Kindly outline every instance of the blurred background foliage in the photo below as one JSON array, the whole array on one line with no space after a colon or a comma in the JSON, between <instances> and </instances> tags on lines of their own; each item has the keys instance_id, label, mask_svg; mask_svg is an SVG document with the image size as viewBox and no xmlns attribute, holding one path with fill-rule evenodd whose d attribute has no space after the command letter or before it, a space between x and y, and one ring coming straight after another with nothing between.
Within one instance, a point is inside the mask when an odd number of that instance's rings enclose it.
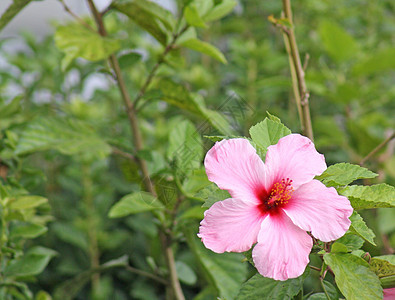
<instances>
[{"instance_id":1,"label":"blurred background foliage","mask_svg":"<svg viewBox=\"0 0 395 300\"><path fill-rule=\"evenodd\" d=\"M55 34L40 40L28 33L21 33L25 46L21 51L6 51L7 39L0 40L0 55L3 61L0 70L0 169L3 218L2 227L11 231L7 241L2 230L2 256L19 261L34 256L34 265L31 271L8 266L5 272L11 282L0 298L11 292L17 298L50 299L50 294L61 299L163 299L165 288L160 281L136 274L133 267L162 278L168 275L158 239L157 221L148 211L118 219L108 217L111 206L124 196L141 190L141 180L133 154L148 161L149 171L157 185L158 198L171 211L180 198L185 198L173 219L177 251L176 266L187 299L212 299L218 295L227 299L235 298L240 284L253 272L244 264L235 263L241 259L236 253L218 256L203 248L193 236L203 215L202 202L212 196L201 163L202 157L212 143L201 135L242 135L248 133L248 128L264 118L267 111L277 116L294 132L300 132L298 116L293 98L288 59L281 32L266 19L271 15L281 16L281 1L239 0L231 13L220 20L196 25L197 37L222 51L200 47L200 52L183 47L171 51L139 105L139 121L146 147L137 153L132 145L128 119L112 73L104 59L112 50L116 52L130 95L136 95L164 48L158 35L154 36L116 10L109 11L104 19L110 37L105 42L104 53L99 52L101 41L80 25L53 25L58 28ZM393 1L340 0L324 1L293 1L295 30L300 52L306 67L306 81L311 94L310 105L316 146L330 164L341 162L357 163L394 132L395 98L394 76L395 58L394 38L395 26ZM377 248L366 244L363 249L376 255L391 254L395 246L395 209L379 209L360 212L376 234ZM395 183L394 141L364 163L380 175L368 183ZM198 131L197 136L189 143L197 155L190 160L196 165L192 171L173 167L185 160L177 159L179 147ZM75 53L68 50L69 35L76 36L76 42L99 46L90 53ZM305 281L308 290L320 291L318 281L313 278ZM25 197L35 197L33 207L23 207ZM176 4L178 12L189 2L178 0ZM228 103L243 104L243 108L236 108ZM92 27L94 20L84 18Z\"/></svg>"}]
</instances>

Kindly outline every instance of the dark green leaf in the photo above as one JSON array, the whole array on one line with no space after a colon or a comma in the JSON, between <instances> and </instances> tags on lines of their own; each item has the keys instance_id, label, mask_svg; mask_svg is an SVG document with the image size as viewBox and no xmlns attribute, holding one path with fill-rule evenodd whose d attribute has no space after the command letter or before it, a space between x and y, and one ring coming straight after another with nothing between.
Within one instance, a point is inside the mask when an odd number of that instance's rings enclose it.
<instances>
[{"instance_id":1,"label":"dark green leaf","mask_svg":"<svg viewBox=\"0 0 395 300\"><path fill-rule=\"evenodd\" d=\"M0 31L20 12L24 7L32 1L33 0L13 0L13 2L12 2L1 16L0 21Z\"/></svg>"},{"instance_id":2,"label":"dark green leaf","mask_svg":"<svg viewBox=\"0 0 395 300\"><path fill-rule=\"evenodd\" d=\"M184 262L180 261L176 261L175 264L178 277L180 281L188 285L193 285L196 283L197 279L197 277L193 270L186 264Z\"/></svg>"},{"instance_id":3,"label":"dark green leaf","mask_svg":"<svg viewBox=\"0 0 395 300\"><path fill-rule=\"evenodd\" d=\"M360 237L354 234L350 233L346 233L345 235L336 241L336 243L340 243L347 247L347 248L349 252L360 249L363 246L364 240Z\"/></svg>"},{"instance_id":4,"label":"dark green leaf","mask_svg":"<svg viewBox=\"0 0 395 300\"><path fill-rule=\"evenodd\" d=\"M374 272L369 269L369 264L361 258L347 253L329 253L324 255L324 262L331 267L336 277L336 282L343 295L349 300L359 300L361 299L372 300L376 299L381 300L383 296L382 289L379 279Z\"/></svg>"},{"instance_id":5,"label":"dark green leaf","mask_svg":"<svg viewBox=\"0 0 395 300\"><path fill-rule=\"evenodd\" d=\"M350 219L352 223L350 229L350 231L355 233L373 245L375 245L374 240L375 235L373 231L368 227L360 215L355 211L354 211L352 215L351 214Z\"/></svg>"}]
</instances>

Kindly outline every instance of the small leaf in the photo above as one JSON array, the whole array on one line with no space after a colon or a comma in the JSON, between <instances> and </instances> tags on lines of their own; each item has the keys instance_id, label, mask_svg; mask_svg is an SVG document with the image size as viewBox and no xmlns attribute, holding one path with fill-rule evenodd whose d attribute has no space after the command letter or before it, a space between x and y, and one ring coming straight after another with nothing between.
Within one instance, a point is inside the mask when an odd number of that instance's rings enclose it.
<instances>
[{"instance_id":1,"label":"small leaf","mask_svg":"<svg viewBox=\"0 0 395 300\"><path fill-rule=\"evenodd\" d=\"M192 3L186 7L184 11L184 16L188 24L195 27L206 28L207 26L199 14L199 12L196 7L196 6Z\"/></svg>"},{"instance_id":2,"label":"small leaf","mask_svg":"<svg viewBox=\"0 0 395 300\"><path fill-rule=\"evenodd\" d=\"M48 200L46 198L39 196L35 196L31 195L29 196L22 196L18 197L13 201L10 204L10 208L15 210L28 209L37 207L45 203L47 203Z\"/></svg>"},{"instance_id":3,"label":"small leaf","mask_svg":"<svg viewBox=\"0 0 395 300\"><path fill-rule=\"evenodd\" d=\"M365 168L355 165L347 163L339 163L330 166L319 176L315 178L321 181L326 185L329 186L343 185L347 185L358 179L370 178L374 178L379 175Z\"/></svg>"},{"instance_id":4,"label":"small leaf","mask_svg":"<svg viewBox=\"0 0 395 300\"><path fill-rule=\"evenodd\" d=\"M339 242L336 242L332 244L331 249L331 253L347 253L348 251L348 250L347 246Z\"/></svg>"},{"instance_id":5,"label":"small leaf","mask_svg":"<svg viewBox=\"0 0 395 300\"><path fill-rule=\"evenodd\" d=\"M121 67L122 68L128 68L132 66L142 59L140 58L142 58L141 54L133 52L122 55L118 58L119 64Z\"/></svg>"},{"instance_id":6,"label":"small leaf","mask_svg":"<svg viewBox=\"0 0 395 300\"><path fill-rule=\"evenodd\" d=\"M114 205L111 208L108 216L111 218L117 218L126 216L132 214L155 210L164 208L162 204L154 197L150 194L145 192L136 192L125 196L119 201Z\"/></svg>"},{"instance_id":7,"label":"small leaf","mask_svg":"<svg viewBox=\"0 0 395 300\"><path fill-rule=\"evenodd\" d=\"M181 43L181 45L188 48L210 56L223 63L227 63L227 61L223 53L214 46L206 42L200 40L196 38L192 38Z\"/></svg>"},{"instance_id":8,"label":"small leaf","mask_svg":"<svg viewBox=\"0 0 395 300\"><path fill-rule=\"evenodd\" d=\"M369 186L361 186L355 185L346 187L342 189L339 189L340 194L346 196L350 201L354 209L364 209L380 207L395 207L395 188L392 186L382 183L384 184L380 184Z\"/></svg>"},{"instance_id":9,"label":"small leaf","mask_svg":"<svg viewBox=\"0 0 395 300\"><path fill-rule=\"evenodd\" d=\"M335 242L336 243L340 243L347 247L347 249L349 252L360 249L363 246L364 240L358 236L354 234L350 233L346 233L346 234ZM344 251L342 252L346 252L348 251Z\"/></svg>"},{"instance_id":10,"label":"small leaf","mask_svg":"<svg viewBox=\"0 0 395 300\"><path fill-rule=\"evenodd\" d=\"M229 14L237 4L238 3L234 0L223 0L218 4L213 7L208 13L204 15L203 20L209 22L214 21L220 19L225 16Z\"/></svg>"},{"instance_id":11,"label":"small leaf","mask_svg":"<svg viewBox=\"0 0 395 300\"><path fill-rule=\"evenodd\" d=\"M379 257L375 257L371 259L369 263L370 267L371 270L376 273L376 274L379 278L389 276L394 276L395 274L395 265L386 260L378 258Z\"/></svg>"},{"instance_id":12,"label":"small leaf","mask_svg":"<svg viewBox=\"0 0 395 300\"><path fill-rule=\"evenodd\" d=\"M260 299L265 300L282 300L293 299L293 297L297 295L302 288L304 279L307 277L308 269L305 273L297 278L289 279L285 281L277 281L273 279L264 277L259 274L255 275L243 284L236 299L239 300Z\"/></svg>"},{"instance_id":13,"label":"small leaf","mask_svg":"<svg viewBox=\"0 0 395 300\"><path fill-rule=\"evenodd\" d=\"M178 277L180 281L188 285L193 285L196 283L197 279L197 277L195 273L188 265L181 261L176 261L175 264Z\"/></svg>"},{"instance_id":14,"label":"small leaf","mask_svg":"<svg viewBox=\"0 0 395 300\"><path fill-rule=\"evenodd\" d=\"M266 151L269 146L277 143L279 139L287 135L291 134L291 131L281 123L265 118L263 121L251 127L249 131L251 137L253 141L260 147Z\"/></svg>"},{"instance_id":15,"label":"small leaf","mask_svg":"<svg viewBox=\"0 0 395 300\"><path fill-rule=\"evenodd\" d=\"M354 211L352 215L351 215L349 219L350 219L352 223L350 229L350 231L355 233L373 245L376 246L375 242L374 244L374 239L375 235L373 231L368 227L360 215L355 211Z\"/></svg>"},{"instance_id":16,"label":"small leaf","mask_svg":"<svg viewBox=\"0 0 395 300\"><path fill-rule=\"evenodd\" d=\"M19 237L32 239L37 237L47 232L47 227L41 225L35 224L25 224L14 227L11 231L10 234L11 239L12 238L17 238Z\"/></svg>"},{"instance_id":17,"label":"small leaf","mask_svg":"<svg viewBox=\"0 0 395 300\"><path fill-rule=\"evenodd\" d=\"M344 296L349 300L358 300L362 299L371 300L380 300L383 298L383 294L379 279L374 272L369 269L368 263L361 258L347 253L329 253L324 255L324 261L333 271L335 275L337 285Z\"/></svg>"},{"instance_id":18,"label":"small leaf","mask_svg":"<svg viewBox=\"0 0 395 300\"><path fill-rule=\"evenodd\" d=\"M201 207L211 207L215 202L224 200L231 197L228 191L219 189L214 183L212 183L197 193L196 196L202 199L203 199L204 203Z\"/></svg>"}]
</instances>

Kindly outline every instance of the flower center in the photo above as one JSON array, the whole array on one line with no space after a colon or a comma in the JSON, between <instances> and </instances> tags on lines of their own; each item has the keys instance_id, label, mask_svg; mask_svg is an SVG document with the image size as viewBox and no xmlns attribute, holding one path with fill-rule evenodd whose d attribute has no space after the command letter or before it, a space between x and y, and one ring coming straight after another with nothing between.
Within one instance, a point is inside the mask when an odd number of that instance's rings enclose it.
<instances>
[{"instance_id":1,"label":"flower center","mask_svg":"<svg viewBox=\"0 0 395 300\"><path fill-rule=\"evenodd\" d=\"M294 190L292 187L292 180L287 178L280 181L274 184L270 192L270 194L264 193L259 196L262 202L259 206L262 212L266 213L270 211L274 212L275 209L288 203L291 198L292 194Z\"/></svg>"}]
</instances>

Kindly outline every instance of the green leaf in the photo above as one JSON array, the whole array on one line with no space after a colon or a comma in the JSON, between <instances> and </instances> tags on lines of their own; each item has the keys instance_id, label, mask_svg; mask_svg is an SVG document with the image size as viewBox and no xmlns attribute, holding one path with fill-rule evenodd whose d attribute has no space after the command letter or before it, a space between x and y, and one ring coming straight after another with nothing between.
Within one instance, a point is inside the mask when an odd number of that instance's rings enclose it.
<instances>
[{"instance_id":1,"label":"green leaf","mask_svg":"<svg viewBox=\"0 0 395 300\"><path fill-rule=\"evenodd\" d=\"M318 30L322 41L325 48L329 55L334 59L339 62L347 60L355 56L355 54L358 50L358 45L352 36L345 31L344 29L337 24L331 21L326 20L321 23Z\"/></svg>"},{"instance_id":2,"label":"green leaf","mask_svg":"<svg viewBox=\"0 0 395 300\"><path fill-rule=\"evenodd\" d=\"M201 169L194 170L190 176L188 176L183 183L182 187L184 191L188 193L193 195L200 190L207 186L211 184L207 177L206 172L204 168L199 168Z\"/></svg>"},{"instance_id":3,"label":"green leaf","mask_svg":"<svg viewBox=\"0 0 395 300\"><path fill-rule=\"evenodd\" d=\"M352 224L351 223L350 231L355 233L373 245L376 246L374 242L375 235L373 231L368 227L360 215L355 211L352 214L349 219L351 220Z\"/></svg>"},{"instance_id":4,"label":"green leaf","mask_svg":"<svg viewBox=\"0 0 395 300\"><path fill-rule=\"evenodd\" d=\"M361 186L355 185L346 187L342 189L339 189L340 194L346 196L350 201L354 209L366 209L380 207L395 207L395 191L394 187L383 183L384 184L380 184L369 186Z\"/></svg>"},{"instance_id":5,"label":"green leaf","mask_svg":"<svg viewBox=\"0 0 395 300\"><path fill-rule=\"evenodd\" d=\"M169 136L169 145L168 149L167 154L169 160L174 160L178 169L183 172L186 173L200 167L203 156L203 147L202 140L199 133L193 123L185 119L184 121L177 123L175 127L170 131Z\"/></svg>"},{"instance_id":6,"label":"green leaf","mask_svg":"<svg viewBox=\"0 0 395 300\"><path fill-rule=\"evenodd\" d=\"M42 247L37 246L28 251L24 256L19 259L11 261L9 265L6 267L5 272L6 276L13 277L32 276L40 274L45 268L51 259L53 257L58 254L56 252L50 249Z\"/></svg>"},{"instance_id":7,"label":"green leaf","mask_svg":"<svg viewBox=\"0 0 395 300\"><path fill-rule=\"evenodd\" d=\"M395 265L386 260L375 257L369 261L370 268L379 278L389 276L394 276L395 274Z\"/></svg>"},{"instance_id":8,"label":"green leaf","mask_svg":"<svg viewBox=\"0 0 395 300\"><path fill-rule=\"evenodd\" d=\"M219 296L229 300L235 299L238 292L247 275L247 264L242 262L243 256L238 253L229 253L217 254L205 248L200 240L196 237L196 233L186 228L186 235L188 243L194 254L201 264L208 278L216 288L218 290Z\"/></svg>"},{"instance_id":9,"label":"green leaf","mask_svg":"<svg viewBox=\"0 0 395 300\"><path fill-rule=\"evenodd\" d=\"M37 237L47 232L47 227L42 225L34 224L25 224L14 227L11 231L10 234L11 239L12 238L17 238L19 237L32 239Z\"/></svg>"},{"instance_id":10,"label":"green leaf","mask_svg":"<svg viewBox=\"0 0 395 300\"><path fill-rule=\"evenodd\" d=\"M329 297L329 300L339 300L340 296L336 288L329 282L324 280L323 283L325 287L325 291L326 290ZM328 299L325 293L315 293L308 298L308 300L328 300Z\"/></svg>"},{"instance_id":11,"label":"green leaf","mask_svg":"<svg viewBox=\"0 0 395 300\"><path fill-rule=\"evenodd\" d=\"M1 16L0 21L0 31L20 12L24 7L32 1L33 0L13 0L13 2L12 2Z\"/></svg>"},{"instance_id":12,"label":"green leaf","mask_svg":"<svg viewBox=\"0 0 395 300\"><path fill-rule=\"evenodd\" d=\"M195 27L206 28L207 26L204 22L200 15L199 16L199 12L197 9L196 5L193 4L195 3L192 3L186 7L184 11L184 16L188 24Z\"/></svg>"},{"instance_id":13,"label":"green leaf","mask_svg":"<svg viewBox=\"0 0 395 300\"><path fill-rule=\"evenodd\" d=\"M315 177L326 185L329 186L343 185L347 185L358 179L370 178L374 178L379 175L371 171L358 165L355 165L347 163L340 163L329 166L320 176Z\"/></svg>"},{"instance_id":14,"label":"green leaf","mask_svg":"<svg viewBox=\"0 0 395 300\"><path fill-rule=\"evenodd\" d=\"M331 249L331 253L347 253L348 251L348 250L347 246L339 242L336 242L332 244Z\"/></svg>"},{"instance_id":15,"label":"green leaf","mask_svg":"<svg viewBox=\"0 0 395 300\"><path fill-rule=\"evenodd\" d=\"M305 273L297 278L289 279L285 281L278 281L270 278L266 278L258 274L255 275L242 285L236 300L284 300L291 299L299 293L303 286L303 280L307 277L308 271L307 269Z\"/></svg>"},{"instance_id":16,"label":"green leaf","mask_svg":"<svg viewBox=\"0 0 395 300\"><path fill-rule=\"evenodd\" d=\"M28 125L22 133L17 145L15 152L18 155L22 155L32 153L39 151L52 150L56 150L63 154L70 155L74 155L78 154L81 158L90 160L95 159L102 159L111 153L111 147L98 135L94 131L87 123L78 120L57 118L37 118L28 124Z\"/></svg>"},{"instance_id":17,"label":"green leaf","mask_svg":"<svg viewBox=\"0 0 395 300\"><path fill-rule=\"evenodd\" d=\"M179 219L196 219L200 221L201 220L204 218L204 213L206 210L206 208L205 207L197 206L193 206L180 215Z\"/></svg>"},{"instance_id":18,"label":"green leaf","mask_svg":"<svg viewBox=\"0 0 395 300\"><path fill-rule=\"evenodd\" d=\"M344 296L349 300L356 300L365 299L367 300L382 299L383 295L379 279L374 272L369 269L369 264L361 258L351 254L341 253L329 253L324 255L324 262L331 267L335 275L337 285Z\"/></svg>"},{"instance_id":19,"label":"green leaf","mask_svg":"<svg viewBox=\"0 0 395 300\"><path fill-rule=\"evenodd\" d=\"M162 204L154 197L150 194L146 192L134 192L136 193L129 194L125 196L119 201L116 204L112 206L108 215L111 218L118 218L133 214L149 211L156 210L164 208Z\"/></svg>"},{"instance_id":20,"label":"green leaf","mask_svg":"<svg viewBox=\"0 0 395 300\"><path fill-rule=\"evenodd\" d=\"M121 68L128 68L134 65L139 61L140 61L142 57L141 54L133 52L122 55L118 58L119 64Z\"/></svg>"},{"instance_id":21,"label":"green leaf","mask_svg":"<svg viewBox=\"0 0 395 300\"><path fill-rule=\"evenodd\" d=\"M395 60L393 59L395 56L395 48L385 48L387 49L382 49L371 55L365 59L355 64L351 72L355 75L370 75L387 71L393 70L395 67Z\"/></svg>"},{"instance_id":22,"label":"green leaf","mask_svg":"<svg viewBox=\"0 0 395 300\"><path fill-rule=\"evenodd\" d=\"M173 15L168 11L159 5L153 2L145 0L134 0L124 3L113 3L112 6L113 8L126 15L134 22L142 28L148 32L159 41L162 45L166 45L168 31L172 31L175 25L175 20Z\"/></svg>"},{"instance_id":23,"label":"green leaf","mask_svg":"<svg viewBox=\"0 0 395 300\"><path fill-rule=\"evenodd\" d=\"M97 61L105 59L120 48L120 44L119 41L106 37L102 37L97 33L90 30L79 24L73 24L75 23L64 26L59 26L56 31L55 36L55 41L56 45L60 50L64 51L66 55L62 61L62 70L65 70L75 58L80 57L92 61Z\"/></svg>"},{"instance_id":24,"label":"green leaf","mask_svg":"<svg viewBox=\"0 0 395 300\"><path fill-rule=\"evenodd\" d=\"M195 273L188 265L181 261L176 261L175 264L178 277L180 281L188 285L193 285L196 283L197 279L197 277Z\"/></svg>"},{"instance_id":25,"label":"green leaf","mask_svg":"<svg viewBox=\"0 0 395 300\"><path fill-rule=\"evenodd\" d=\"M212 183L197 193L196 196L204 201L204 203L201 207L211 207L215 202L224 200L231 197L228 191L219 189L214 183Z\"/></svg>"},{"instance_id":26,"label":"green leaf","mask_svg":"<svg viewBox=\"0 0 395 300\"><path fill-rule=\"evenodd\" d=\"M222 18L230 13L236 5L238 3L234 0L223 0L218 4L213 7L206 15L204 15L203 19L208 22L214 21Z\"/></svg>"},{"instance_id":27,"label":"green leaf","mask_svg":"<svg viewBox=\"0 0 395 300\"><path fill-rule=\"evenodd\" d=\"M346 233L345 235L336 241L337 242L342 244L347 247L347 249L349 252L360 249L363 246L364 240L358 236L354 234L350 233Z\"/></svg>"},{"instance_id":28,"label":"green leaf","mask_svg":"<svg viewBox=\"0 0 395 300\"><path fill-rule=\"evenodd\" d=\"M388 261L389 262L394 265L395 265L395 255L393 254L391 255L385 255L377 256L373 257L375 258Z\"/></svg>"},{"instance_id":29,"label":"green leaf","mask_svg":"<svg viewBox=\"0 0 395 300\"><path fill-rule=\"evenodd\" d=\"M181 43L180 45L199 52L207 55L212 57L217 60L223 63L227 63L227 61L225 57L221 51L214 46L206 42L200 40L196 38L192 38Z\"/></svg>"},{"instance_id":30,"label":"green leaf","mask_svg":"<svg viewBox=\"0 0 395 300\"><path fill-rule=\"evenodd\" d=\"M89 247L88 238L85 233L81 230L73 226L73 225L62 222L54 222L51 226L51 231L55 233L58 239L72 245L80 248L86 251L89 251Z\"/></svg>"},{"instance_id":31,"label":"green leaf","mask_svg":"<svg viewBox=\"0 0 395 300\"><path fill-rule=\"evenodd\" d=\"M255 143L260 147L266 151L269 146L272 145L277 144L278 140L283 137L287 135L291 134L291 131L281 123L272 120L267 118L263 121L251 127L249 131L251 137L254 143Z\"/></svg>"},{"instance_id":32,"label":"green leaf","mask_svg":"<svg viewBox=\"0 0 395 300\"><path fill-rule=\"evenodd\" d=\"M21 196L16 198L11 202L9 207L12 209L17 210L34 208L39 206L45 203L49 200L43 197L39 196L28 195L30 196Z\"/></svg>"},{"instance_id":33,"label":"green leaf","mask_svg":"<svg viewBox=\"0 0 395 300\"><path fill-rule=\"evenodd\" d=\"M42 290L38 292L35 297L35 300L52 300L52 297L46 292Z\"/></svg>"}]
</instances>

